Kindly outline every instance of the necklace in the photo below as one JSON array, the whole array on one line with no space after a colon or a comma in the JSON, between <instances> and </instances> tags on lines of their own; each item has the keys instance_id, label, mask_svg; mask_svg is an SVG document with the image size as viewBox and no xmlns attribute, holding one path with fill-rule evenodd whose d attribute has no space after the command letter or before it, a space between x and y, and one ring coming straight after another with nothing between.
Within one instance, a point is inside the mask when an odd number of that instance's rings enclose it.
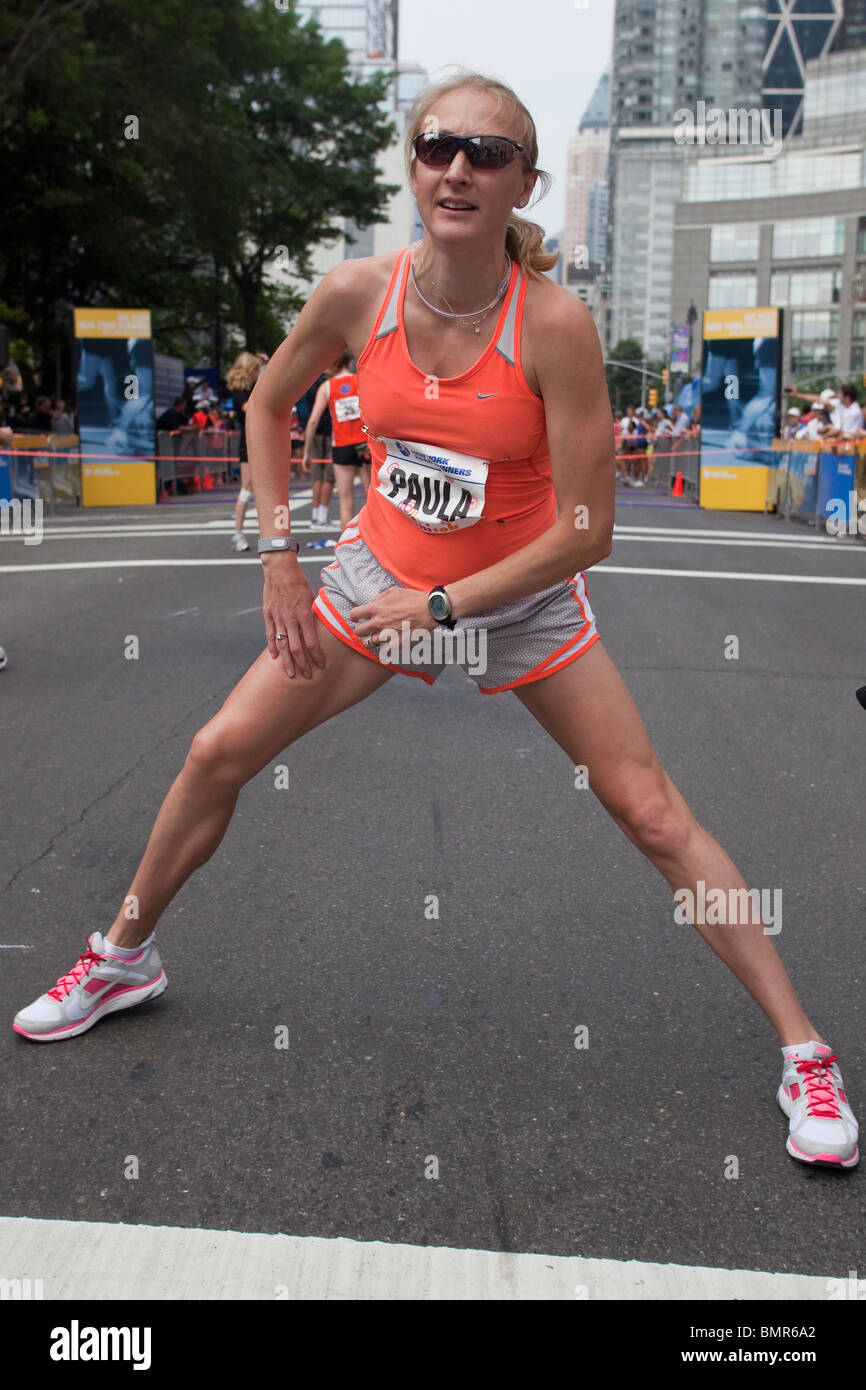
<instances>
[{"instance_id":1,"label":"necklace","mask_svg":"<svg viewBox=\"0 0 866 1390\"><path fill-rule=\"evenodd\" d=\"M455 319L473 326L476 333L481 333L480 325L482 320L498 303L507 289L510 280L512 264L511 258L506 250L506 269L495 297L485 309L469 314L458 314L453 310L441 289L431 277L431 282L439 292L448 307L448 311L439 308L426 299L418 285L413 260L410 260L410 271L413 285L418 296L427 307L441 316ZM420 268L423 272L423 255Z\"/></svg>"}]
</instances>

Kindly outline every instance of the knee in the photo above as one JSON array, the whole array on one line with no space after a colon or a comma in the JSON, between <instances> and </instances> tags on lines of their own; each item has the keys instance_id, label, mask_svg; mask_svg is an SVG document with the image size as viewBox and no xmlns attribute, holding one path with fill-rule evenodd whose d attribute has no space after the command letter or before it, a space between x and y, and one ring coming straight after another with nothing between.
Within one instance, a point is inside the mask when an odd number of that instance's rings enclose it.
<instances>
[{"instance_id":1,"label":"knee","mask_svg":"<svg viewBox=\"0 0 866 1390\"><path fill-rule=\"evenodd\" d=\"M240 787L246 779L239 764L237 740L233 740L217 719L213 719L199 730L192 740L184 768L185 772L199 782L228 787Z\"/></svg>"},{"instance_id":2,"label":"knee","mask_svg":"<svg viewBox=\"0 0 866 1390\"><path fill-rule=\"evenodd\" d=\"M686 804L673 787L669 788L653 780L638 780L621 799L612 813L629 836L643 852L649 855L676 858L680 856L693 832L696 825Z\"/></svg>"}]
</instances>

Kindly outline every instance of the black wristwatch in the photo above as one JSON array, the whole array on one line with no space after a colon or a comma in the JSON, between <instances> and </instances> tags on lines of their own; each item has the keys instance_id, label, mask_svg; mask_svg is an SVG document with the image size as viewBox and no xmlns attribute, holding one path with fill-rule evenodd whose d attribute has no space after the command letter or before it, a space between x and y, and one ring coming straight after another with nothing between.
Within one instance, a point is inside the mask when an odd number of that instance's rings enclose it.
<instances>
[{"instance_id":1,"label":"black wristwatch","mask_svg":"<svg viewBox=\"0 0 866 1390\"><path fill-rule=\"evenodd\" d=\"M452 630L455 628L455 621L452 615L452 606L451 601L444 587L439 585L431 590L427 598L429 612L436 622Z\"/></svg>"},{"instance_id":2,"label":"black wristwatch","mask_svg":"<svg viewBox=\"0 0 866 1390\"><path fill-rule=\"evenodd\" d=\"M270 538L259 538L257 548L259 554L274 551L288 550L298 552L299 548L299 543L296 538L286 537L272 537Z\"/></svg>"}]
</instances>

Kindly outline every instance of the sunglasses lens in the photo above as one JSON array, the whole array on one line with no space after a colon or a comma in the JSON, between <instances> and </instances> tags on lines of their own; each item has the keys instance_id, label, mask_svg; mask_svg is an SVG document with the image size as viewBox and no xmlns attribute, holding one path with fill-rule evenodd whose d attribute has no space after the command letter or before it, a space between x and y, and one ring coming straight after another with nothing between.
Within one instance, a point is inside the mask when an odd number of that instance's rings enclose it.
<instances>
[{"instance_id":1,"label":"sunglasses lens","mask_svg":"<svg viewBox=\"0 0 866 1390\"><path fill-rule=\"evenodd\" d=\"M422 162L433 167L448 167L460 149L465 149L472 165L484 169L500 169L513 161L518 151L509 140L494 136L471 137L465 145L457 136L436 136L428 133L417 137L415 144L416 155Z\"/></svg>"},{"instance_id":2,"label":"sunglasses lens","mask_svg":"<svg viewBox=\"0 0 866 1390\"><path fill-rule=\"evenodd\" d=\"M473 148L477 151L474 156L470 156L479 167L489 169L502 168L513 160L517 152L513 144L506 140L493 136L483 136Z\"/></svg>"},{"instance_id":3,"label":"sunglasses lens","mask_svg":"<svg viewBox=\"0 0 866 1390\"><path fill-rule=\"evenodd\" d=\"M415 144L417 157L425 164L436 167L445 167L451 163L460 146L452 137L441 137L428 134L417 137Z\"/></svg>"}]
</instances>

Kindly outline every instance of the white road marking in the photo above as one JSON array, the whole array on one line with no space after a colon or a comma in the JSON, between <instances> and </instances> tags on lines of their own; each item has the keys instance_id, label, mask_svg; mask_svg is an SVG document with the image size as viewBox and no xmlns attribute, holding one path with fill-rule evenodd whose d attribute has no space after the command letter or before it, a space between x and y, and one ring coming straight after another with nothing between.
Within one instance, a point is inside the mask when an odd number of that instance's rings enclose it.
<instances>
[{"instance_id":1,"label":"white road marking","mask_svg":"<svg viewBox=\"0 0 866 1390\"><path fill-rule=\"evenodd\" d=\"M233 566L239 568L245 564L254 569L253 561L258 561L258 556L252 555L245 561L237 555L227 557L211 558L123 559L100 561L64 562L14 566L0 566L0 574L50 571L54 572L99 569L108 569ZM299 556L300 562L324 564L324 555L330 556L330 552L323 552L318 556Z\"/></svg>"},{"instance_id":2,"label":"white road marking","mask_svg":"<svg viewBox=\"0 0 866 1390\"><path fill-rule=\"evenodd\" d=\"M527 1300L598 1301L721 1300L826 1301L829 1277L644 1262L416 1246L406 1244L170 1227L0 1217L4 1278L41 1278L45 1300L257 1300L516 1301Z\"/></svg>"},{"instance_id":3,"label":"white road marking","mask_svg":"<svg viewBox=\"0 0 866 1390\"><path fill-rule=\"evenodd\" d=\"M0 949L32 949L35 948L31 945L5 944L0 944Z\"/></svg>"},{"instance_id":4,"label":"white road marking","mask_svg":"<svg viewBox=\"0 0 866 1390\"><path fill-rule=\"evenodd\" d=\"M783 574L779 573L741 572L689 570L631 567L609 565L605 560L598 565L593 566L589 574L610 573L665 577L721 579L743 581L756 581L838 585L866 585L866 577L839 577Z\"/></svg>"},{"instance_id":5,"label":"white road marking","mask_svg":"<svg viewBox=\"0 0 866 1390\"><path fill-rule=\"evenodd\" d=\"M785 537L769 531L759 532L752 530L717 530L704 527L671 527L631 524L615 522L614 534L630 532L652 535L662 535L674 538L682 536L695 536L707 539L714 537L738 539L762 538L769 542L784 541ZM812 545L832 543L835 538L819 534L810 537L804 534L803 539Z\"/></svg>"},{"instance_id":6,"label":"white road marking","mask_svg":"<svg viewBox=\"0 0 866 1390\"><path fill-rule=\"evenodd\" d=\"M594 576L600 573L628 574L642 576L733 580L737 581L778 582L833 585L866 585L866 577L795 575L775 573L713 571L616 566L603 561L587 572ZM244 564L237 555L228 557L202 558L118 559L114 560L12 565L0 565L0 574L12 574L100 569L237 566ZM332 558L329 551L323 551L315 556L298 556L300 562L323 565L326 558Z\"/></svg>"}]
</instances>

